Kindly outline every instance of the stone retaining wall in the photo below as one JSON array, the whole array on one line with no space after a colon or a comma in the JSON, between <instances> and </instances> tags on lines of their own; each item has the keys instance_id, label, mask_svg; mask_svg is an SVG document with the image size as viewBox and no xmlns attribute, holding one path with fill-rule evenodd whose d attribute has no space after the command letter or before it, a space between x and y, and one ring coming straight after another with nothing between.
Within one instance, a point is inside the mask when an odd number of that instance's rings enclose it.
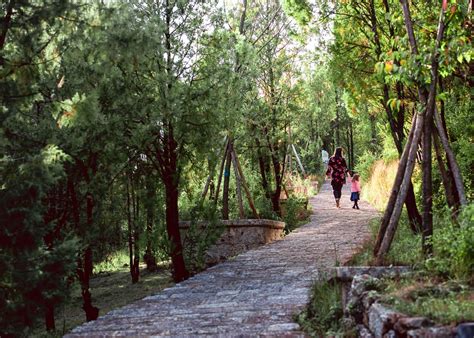
<instances>
[{"instance_id":1,"label":"stone retaining wall","mask_svg":"<svg viewBox=\"0 0 474 338\"><path fill-rule=\"evenodd\" d=\"M285 223L279 221L264 219L241 219L237 220L229 220L219 221L218 228L222 233L217 242L208 249L206 253L206 264L215 264L237 255L248 250L256 248L261 245L270 243L283 237L284 233ZM191 225L191 222L182 221L179 223L181 235L184 237ZM207 225L204 223L199 223L195 225L204 229Z\"/></svg>"},{"instance_id":2,"label":"stone retaining wall","mask_svg":"<svg viewBox=\"0 0 474 338\"><path fill-rule=\"evenodd\" d=\"M456 326L441 326L424 317L411 317L393 310L378 301L382 298L377 291L381 287L379 277L395 276L408 273L409 269L405 267L344 267L336 269L336 280L343 284L344 325L348 328L357 327L357 337L373 338L404 337L429 337L433 338L456 337L472 337L474 323L467 323ZM350 288L346 286L350 280Z\"/></svg>"}]
</instances>

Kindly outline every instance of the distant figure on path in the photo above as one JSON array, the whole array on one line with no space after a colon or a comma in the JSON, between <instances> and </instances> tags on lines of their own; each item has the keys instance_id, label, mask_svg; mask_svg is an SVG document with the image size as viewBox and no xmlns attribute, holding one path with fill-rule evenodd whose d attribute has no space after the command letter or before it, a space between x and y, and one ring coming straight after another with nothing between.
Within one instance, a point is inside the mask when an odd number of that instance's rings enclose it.
<instances>
[{"instance_id":1,"label":"distant figure on path","mask_svg":"<svg viewBox=\"0 0 474 338\"><path fill-rule=\"evenodd\" d=\"M354 202L353 209L359 209L358 202L360 198L360 193L361 189L360 184L360 176L357 174L353 174L351 181L351 195L350 200Z\"/></svg>"},{"instance_id":2,"label":"distant figure on path","mask_svg":"<svg viewBox=\"0 0 474 338\"><path fill-rule=\"evenodd\" d=\"M329 155L327 151L323 149L321 152L322 161L324 165L324 168L327 169L327 167L329 160Z\"/></svg>"},{"instance_id":3,"label":"distant figure on path","mask_svg":"<svg viewBox=\"0 0 474 338\"><path fill-rule=\"evenodd\" d=\"M342 147L337 147L333 156L329 159L328 168L326 172L326 176L330 177L337 208L340 208L340 204L341 192L342 187L346 182L345 176L347 171L347 165L345 160L342 154Z\"/></svg>"}]
</instances>

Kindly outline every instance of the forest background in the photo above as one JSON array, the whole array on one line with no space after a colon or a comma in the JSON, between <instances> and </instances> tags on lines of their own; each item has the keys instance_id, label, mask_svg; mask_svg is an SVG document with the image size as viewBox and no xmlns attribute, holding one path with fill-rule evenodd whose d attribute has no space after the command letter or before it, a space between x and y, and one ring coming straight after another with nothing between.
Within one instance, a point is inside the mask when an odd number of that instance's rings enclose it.
<instances>
[{"instance_id":1,"label":"forest background","mask_svg":"<svg viewBox=\"0 0 474 338\"><path fill-rule=\"evenodd\" d=\"M422 236L420 205L426 206L422 191L423 144L419 146L414 175L405 202L407 209L400 226L410 228L420 240L431 240L431 251L414 242L420 253L417 263L427 265L432 273L472 278L473 261L474 127L472 123L472 9L470 1L428 1L410 3L418 49L416 56L411 51L402 7L397 0L369 1L307 2L303 0L220 2L181 0L90 3L59 1L3 1L0 31L0 176L0 333L26 334L42 320L48 329L55 329L55 317L75 286L79 286L86 320L95 319L99 313L89 289L95 266L117 253L126 251L132 284L139 281L142 260L152 272L160 262L169 262L175 283L202 269L202 252L215 236L211 231L197 236L183 248L178 228L178 220L214 220L239 217L282 219L280 197L289 176L299 176L297 165L290 165L294 145L308 174L322 175L321 149L332 152L336 146L344 146L349 167L362 175L365 197L381 209L387 204L398 163L416 113L426 104L418 97L418 89L432 84L432 51L437 51L438 87L435 102L462 176L466 200L463 204L454 189L451 163L435 135L429 148L435 168L432 178L433 236ZM244 199L243 212L239 209L239 182L231 172L231 164L237 160L254 204ZM447 24L442 40L435 44L441 5Z\"/></svg>"}]
</instances>

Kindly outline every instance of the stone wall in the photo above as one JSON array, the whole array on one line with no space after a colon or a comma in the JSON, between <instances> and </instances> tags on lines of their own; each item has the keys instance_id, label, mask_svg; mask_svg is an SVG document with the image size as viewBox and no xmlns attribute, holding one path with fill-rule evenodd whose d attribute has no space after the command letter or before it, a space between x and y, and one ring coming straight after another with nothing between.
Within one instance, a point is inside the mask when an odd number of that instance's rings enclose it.
<instances>
[{"instance_id":1,"label":"stone wall","mask_svg":"<svg viewBox=\"0 0 474 338\"><path fill-rule=\"evenodd\" d=\"M220 221L218 226L221 228L222 233L217 242L208 249L206 253L206 264L214 264L226 260L227 258L235 256L248 250L256 248L261 245L270 243L283 237L284 233L285 223L283 222L265 219L240 219L238 220L230 220ZM184 237L192 223L183 221L179 223L180 225L180 231L183 237ZM200 222L197 226L204 229L207 225Z\"/></svg>"},{"instance_id":2,"label":"stone wall","mask_svg":"<svg viewBox=\"0 0 474 338\"><path fill-rule=\"evenodd\" d=\"M357 336L366 338L413 337L430 337L434 338L455 337L472 337L471 333L474 328L472 323L462 324L456 327L452 326L441 326L424 317L411 317L393 310L380 302L381 297L378 291L381 287L380 277L396 276L408 273L408 269L404 267L343 267L336 269L336 280L342 284L343 290L344 324L347 329L357 327Z\"/></svg>"}]
</instances>

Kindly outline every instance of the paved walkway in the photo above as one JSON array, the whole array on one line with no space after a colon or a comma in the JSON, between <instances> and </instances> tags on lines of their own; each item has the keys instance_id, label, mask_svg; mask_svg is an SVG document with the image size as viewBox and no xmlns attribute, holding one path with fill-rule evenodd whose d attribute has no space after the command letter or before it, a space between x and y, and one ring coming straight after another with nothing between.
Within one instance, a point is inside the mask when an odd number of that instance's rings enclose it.
<instances>
[{"instance_id":1,"label":"paved walkway","mask_svg":"<svg viewBox=\"0 0 474 338\"><path fill-rule=\"evenodd\" d=\"M324 272L338 262L345 262L369 235L367 224L370 219L377 216L377 212L364 201L360 202L361 210L352 209L348 190L343 190L342 209L336 210L330 185L326 182L318 195L309 200L314 212L310 222L288 235L284 239L247 252L207 270L156 295L148 297L122 308L112 311L96 320L75 328L67 337L84 336L187 336L203 335L212 336L289 336L293 337L304 336L299 327L293 320L293 316L303 310L309 300L309 291L313 281L324 276Z\"/></svg>"}]
</instances>

